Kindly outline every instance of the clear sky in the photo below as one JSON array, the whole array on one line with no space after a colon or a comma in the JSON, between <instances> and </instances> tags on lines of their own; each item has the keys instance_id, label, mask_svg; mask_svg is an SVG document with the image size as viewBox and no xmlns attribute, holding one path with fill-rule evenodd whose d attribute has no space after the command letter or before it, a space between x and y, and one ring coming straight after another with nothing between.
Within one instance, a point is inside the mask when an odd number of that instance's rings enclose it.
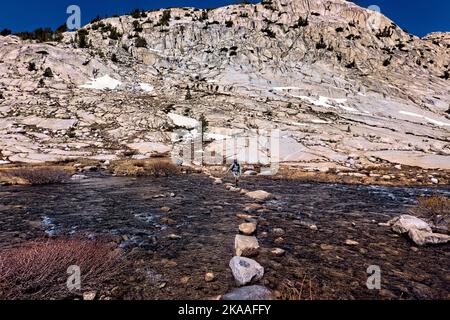
<instances>
[{"instance_id":1,"label":"clear sky","mask_svg":"<svg viewBox=\"0 0 450 320\"><path fill-rule=\"evenodd\" d=\"M72 4L80 5L82 13L82 24L86 24L98 15L103 16L108 16L127 13L136 8L145 9L152 9L179 6L192 6L201 8L221 6L242 1L229 0L109 0L15 0L11 1L3 1L0 5L0 30L5 28L11 29L15 32L20 31L30 31L40 27L47 27L56 28L67 20L66 8ZM372 5L378 5L383 13L393 20L401 27L416 35L421 36L433 31L450 31L450 0L444 0L354 0L353 2L365 7Z\"/></svg>"}]
</instances>

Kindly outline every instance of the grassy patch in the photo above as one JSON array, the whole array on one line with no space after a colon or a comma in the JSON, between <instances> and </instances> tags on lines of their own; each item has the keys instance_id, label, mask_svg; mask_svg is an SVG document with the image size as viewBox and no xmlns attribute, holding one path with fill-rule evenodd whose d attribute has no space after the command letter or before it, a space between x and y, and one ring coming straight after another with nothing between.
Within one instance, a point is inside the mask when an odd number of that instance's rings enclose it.
<instances>
[{"instance_id":1,"label":"grassy patch","mask_svg":"<svg viewBox=\"0 0 450 320\"><path fill-rule=\"evenodd\" d=\"M168 159L162 158L154 158L156 159L140 160L127 160L113 163L113 171L115 175L120 176L136 176L159 177L166 177L170 176L177 175L179 172L178 168Z\"/></svg>"},{"instance_id":2,"label":"grassy patch","mask_svg":"<svg viewBox=\"0 0 450 320\"><path fill-rule=\"evenodd\" d=\"M440 195L434 195L430 197L420 197L416 206L411 209L411 213L416 216L423 218L432 222L436 225L446 224L450 228L450 199L444 196Z\"/></svg>"},{"instance_id":3,"label":"grassy patch","mask_svg":"<svg viewBox=\"0 0 450 320\"><path fill-rule=\"evenodd\" d=\"M46 184L61 183L70 179L73 169L69 167L47 166L25 166L19 167L8 168L0 170L0 183L12 185L21 184L42 185Z\"/></svg>"}]
</instances>

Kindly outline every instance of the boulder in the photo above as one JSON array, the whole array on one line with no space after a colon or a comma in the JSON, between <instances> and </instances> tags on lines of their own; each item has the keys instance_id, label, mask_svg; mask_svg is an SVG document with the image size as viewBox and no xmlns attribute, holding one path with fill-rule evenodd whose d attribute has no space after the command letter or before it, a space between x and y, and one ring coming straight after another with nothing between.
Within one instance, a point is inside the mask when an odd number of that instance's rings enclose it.
<instances>
[{"instance_id":1,"label":"boulder","mask_svg":"<svg viewBox=\"0 0 450 320\"><path fill-rule=\"evenodd\" d=\"M253 236L236 235L235 240L235 248L236 256L241 256L248 257L258 255L259 245L257 238Z\"/></svg>"},{"instance_id":2,"label":"boulder","mask_svg":"<svg viewBox=\"0 0 450 320\"><path fill-rule=\"evenodd\" d=\"M420 230L423 231L432 232L431 227L424 221L416 217L409 215L403 215L401 216L393 219L388 222L394 232L401 234L407 233L412 229Z\"/></svg>"},{"instance_id":3,"label":"boulder","mask_svg":"<svg viewBox=\"0 0 450 320\"><path fill-rule=\"evenodd\" d=\"M249 222L247 223L243 223L239 225L239 231L245 235L250 236L254 234L256 230L257 227L257 223L255 222Z\"/></svg>"},{"instance_id":4,"label":"boulder","mask_svg":"<svg viewBox=\"0 0 450 320\"><path fill-rule=\"evenodd\" d=\"M244 301L249 300L253 301L262 300L274 300L273 292L264 286L256 285L251 285L253 286L248 286L235 289L227 294L223 295L222 300Z\"/></svg>"},{"instance_id":5,"label":"boulder","mask_svg":"<svg viewBox=\"0 0 450 320\"><path fill-rule=\"evenodd\" d=\"M412 241L416 244L420 246L423 246L429 244L443 244L449 242L450 242L450 236L442 234L436 233L415 229L410 229L408 233L408 235Z\"/></svg>"},{"instance_id":6,"label":"boulder","mask_svg":"<svg viewBox=\"0 0 450 320\"><path fill-rule=\"evenodd\" d=\"M261 190L257 190L257 191L248 192L246 195L251 198L256 200L263 201L267 200L273 196L269 193L265 191Z\"/></svg>"},{"instance_id":7,"label":"boulder","mask_svg":"<svg viewBox=\"0 0 450 320\"><path fill-rule=\"evenodd\" d=\"M257 175L257 172L253 170L247 170L249 171L245 171L244 174L246 176L253 176Z\"/></svg>"},{"instance_id":8,"label":"boulder","mask_svg":"<svg viewBox=\"0 0 450 320\"><path fill-rule=\"evenodd\" d=\"M243 286L253 281L257 281L263 278L264 272L264 268L258 263L254 260L247 258L243 257L235 256L230 261L229 265L236 282L239 286Z\"/></svg>"}]
</instances>

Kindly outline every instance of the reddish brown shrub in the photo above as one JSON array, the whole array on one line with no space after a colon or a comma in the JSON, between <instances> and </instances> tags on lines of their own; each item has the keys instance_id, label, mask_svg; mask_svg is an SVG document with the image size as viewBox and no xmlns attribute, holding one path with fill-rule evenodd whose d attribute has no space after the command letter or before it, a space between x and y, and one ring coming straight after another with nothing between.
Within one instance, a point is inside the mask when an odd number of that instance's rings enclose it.
<instances>
[{"instance_id":1,"label":"reddish brown shrub","mask_svg":"<svg viewBox=\"0 0 450 320\"><path fill-rule=\"evenodd\" d=\"M70 296L77 292L70 292L66 285L69 275L66 270L74 264L81 268L81 290L100 290L108 283L115 279L124 265L119 252L114 250L107 242L93 241L76 238L70 239L40 240L26 243L18 247L0 250L0 299L62 299Z\"/></svg>"},{"instance_id":2,"label":"reddish brown shrub","mask_svg":"<svg viewBox=\"0 0 450 320\"><path fill-rule=\"evenodd\" d=\"M21 168L13 169L7 172L8 176L23 179L34 185L46 184L59 183L66 181L70 178L70 174L66 171L60 168L46 167L25 167Z\"/></svg>"}]
</instances>

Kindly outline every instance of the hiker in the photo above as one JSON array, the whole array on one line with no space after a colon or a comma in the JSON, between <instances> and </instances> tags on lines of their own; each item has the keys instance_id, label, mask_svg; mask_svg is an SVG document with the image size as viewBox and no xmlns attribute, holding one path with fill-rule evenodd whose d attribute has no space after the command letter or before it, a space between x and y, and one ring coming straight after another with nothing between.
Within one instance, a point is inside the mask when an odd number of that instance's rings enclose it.
<instances>
[{"instance_id":1,"label":"hiker","mask_svg":"<svg viewBox=\"0 0 450 320\"><path fill-rule=\"evenodd\" d=\"M237 160L236 158L233 162L233 163L227 171L227 173L231 170L232 173L235 179L235 183L236 187L237 187L239 183L239 179L242 173L242 169L240 165Z\"/></svg>"}]
</instances>

